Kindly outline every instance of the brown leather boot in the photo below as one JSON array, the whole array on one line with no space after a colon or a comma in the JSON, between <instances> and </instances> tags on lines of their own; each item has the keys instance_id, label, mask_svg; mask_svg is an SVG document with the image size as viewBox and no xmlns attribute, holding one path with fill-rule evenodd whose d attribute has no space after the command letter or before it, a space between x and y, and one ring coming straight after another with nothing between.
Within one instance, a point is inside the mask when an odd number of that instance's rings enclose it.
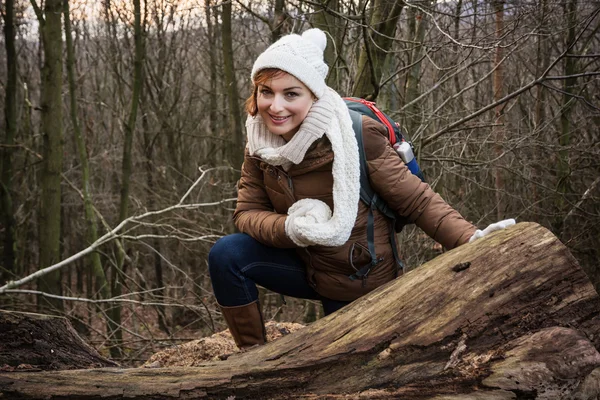
<instances>
[{"instance_id":1,"label":"brown leather boot","mask_svg":"<svg viewBox=\"0 0 600 400\"><path fill-rule=\"evenodd\" d=\"M224 318L234 339L237 346L241 349L247 348L258 344L259 345L266 343L266 332L262 315L258 301L240 306L230 307L220 306Z\"/></svg>"}]
</instances>

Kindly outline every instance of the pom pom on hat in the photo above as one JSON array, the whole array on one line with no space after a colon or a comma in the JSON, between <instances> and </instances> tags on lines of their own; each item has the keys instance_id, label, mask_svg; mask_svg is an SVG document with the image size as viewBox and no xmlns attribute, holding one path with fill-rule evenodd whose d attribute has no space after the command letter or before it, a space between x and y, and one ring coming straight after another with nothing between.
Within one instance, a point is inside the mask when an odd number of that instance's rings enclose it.
<instances>
[{"instance_id":1,"label":"pom pom on hat","mask_svg":"<svg viewBox=\"0 0 600 400\"><path fill-rule=\"evenodd\" d=\"M316 27L308 30L301 35L294 34L286 35L270 46L258 57L253 66L251 76L253 80L259 71L268 68L276 68L284 71L292 75L305 84L313 93L318 98L322 97L327 87L325 80L329 67L325 64L323 55L327 42L327 38L324 32Z\"/></svg>"},{"instance_id":2,"label":"pom pom on hat","mask_svg":"<svg viewBox=\"0 0 600 400\"><path fill-rule=\"evenodd\" d=\"M327 44L327 38L325 33L321 30L317 28L313 28L306 31L301 35L303 39L305 39L311 42L317 46L323 53L325 49Z\"/></svg>"}]
</instances>

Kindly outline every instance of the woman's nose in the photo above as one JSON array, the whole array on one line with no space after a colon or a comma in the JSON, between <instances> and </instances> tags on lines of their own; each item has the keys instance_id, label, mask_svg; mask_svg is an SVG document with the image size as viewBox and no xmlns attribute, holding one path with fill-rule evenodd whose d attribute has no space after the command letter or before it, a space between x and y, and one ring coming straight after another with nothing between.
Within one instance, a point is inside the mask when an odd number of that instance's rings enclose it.
<instances>
[{"instance_id":1,"label":"woman's nose","mask_svg":"<svg viewBox=\"0 0 600 400\"><path fill-rule=\"evenodd\" d=\"M283 106L283 99L281 96L275 95L273 98L273 99L270 106L271 111L276 112L278 112L283 111L284 107Z\"/></svg>"}]
</instances>

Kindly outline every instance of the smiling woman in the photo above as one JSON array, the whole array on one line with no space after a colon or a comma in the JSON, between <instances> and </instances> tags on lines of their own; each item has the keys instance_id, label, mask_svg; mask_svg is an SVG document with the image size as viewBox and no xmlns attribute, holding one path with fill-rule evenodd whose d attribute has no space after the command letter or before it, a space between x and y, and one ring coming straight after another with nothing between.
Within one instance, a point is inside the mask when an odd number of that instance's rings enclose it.
<instances>
[{"instance_id":1,"label":"smiling woman","mask_svg":"<svg viewBox=\"0 0 600 400\"><path fill-rule=\"evenodd\" d=\"M360 202L360 163L358 146L349 110L340 95L325 84L328 68L323 59L327 36L320 29L311 29L300 35L292 34L282 38L257 57L252 70L252 93L245 104L248 116L246 123L248 141L238 187L238 199L233 218L240 233L223 237L214 244L209 255L209 269L215 295L228 326L238 346L243 348L265 342L264 326L258 299L257 285L287 296L321 301L325 314L329 314L394 278L400 273L392 245L395 238L392 219ZM396 213L406 217L448 249L466 243L477 230L409 170L387 140L386 127L365 116L361 121L364 155L369 180L373 188ZM376 243L376 257L370 257L370 245ZM372 226L372 239L367 239L367 225Z\"/></svg>"}]
</instances>

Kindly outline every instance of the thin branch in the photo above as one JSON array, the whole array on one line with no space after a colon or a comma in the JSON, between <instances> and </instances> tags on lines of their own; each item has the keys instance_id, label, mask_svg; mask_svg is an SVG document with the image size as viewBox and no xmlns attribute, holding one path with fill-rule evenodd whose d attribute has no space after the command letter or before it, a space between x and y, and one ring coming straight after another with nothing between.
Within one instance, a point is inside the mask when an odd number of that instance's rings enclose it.
<instances>
[{"instance_id":1,"label":"thin branch","mask_svg":"<svg viewBox=\"0 0 600 400\"><path fill-rule=\"evenodd\" d=\"M540 76L521 88L507 95L501 99L484 107L473 113L455 122L450 124L423 140L422 146L425 146L448 131L504 103L516 97L522 93L527 91L546 80L549 73L558 63L562 59L567 55L569 51L573 48L591 23L600 12L600 7L590 17L588 21L573 41L546 69Z\"/></svg>"},{"instance_id":2,"label":"thin branch","mask_svg":"<svg viewBox=\"0 0 600 400\"><path fill-rule=\"evenodd\" d=\"M94 204L91 204L92 209L98 219L99 219L106 231L110 231L111 229L108 223L100 212L95 206ZM61 176L73 190L77 192L81 199L81 200L85 200L83 193L64 173ZM118 240L116 243L117 247L122 253L127 261L130 262L130 257L124 251L121 243Z\"/></svg>"},{"instance_id":3,"label":"thin branch","mask_svg":"<svg viewBox=\"0 0 600 400\"><path fill-rule=\"evenodd\" d=\"M271 24L270 20L268 18L264 17L259 14L255 12L242 2L240 0L236 0L237 5L238 4L249 13L256 18L260 20L267 25L270 26Z\"/></svg>"},{"instance_id":4,"label":"thin branch","mask_svg":"<svg viewBox=\"0 0 600 400\"><path fill-rule=\"evenodd\" d=\"M593 104L583 96L572 93L567 92L559 88L554 87L545 83L540 84L550 90L552 90L571 97L576 98L583 101L586 105L595 110L600 111L600 107L596 106Z\"/></svg>"},{"instance_id":5,"label":"thin branch","mask_svg":"<svg viewBox=\"0 0 600 400\"><path fill-rule=\"evenodd\" d=\"M4 286L0 287L0 294L4 293L8 290L32 281L54 271L58 270L83 257L95 251L101 246L119 237L118 233L129 223L135 223L149 217L166 213L174 210L181 209L187 210L218 205L237 200L235 198L231 198L209 203L181 204L190 193L189 189L177 204L160 210L147 212L143 214L126 218L113 229L108 232L88 247L73 255L55 264L37 271L20 280L7 282ZM221 169L229 169L229 167L218 167L202 171L201 175L192 186L192 188L197 186L200 181L211 171Z\"/></svg>"},{"instance_id":6,"label":"thin branch","mask_svg":"<svg viewBox=\"0 0 600 400\"><path fill-rule=\"evenodd\" d=\"M600 177L597 177L590 186L584 193L580 200L576 203L566 215L563 220L563 232L561 232L561 236L564 236L564 228L567 220L573 216L576 211L581 211L581 207L586 200L591 197L596 188L600 183Z\"/></svg>"},{"instance_id":7,"label":"thin branch","mask_svg":"<svg viewBox=\"0 0 600 400\"><path fill-rule=\"evenodd\" d=\"M398 75L403 72L411 68L415 65L421 62L426 56L426 54L424 54L417 60L410 64L399 69L390 75L388 78L384 79L380 85L380 87L383 87L390 81ZM414 101L410 103L412 104Z\"/></svg>"},{"instance_id":8,"label":"thin branch","mask_svg":"<svg viewBox=\"0 0 600 400\"><path fill-rule=\"evenodd\" d=\"M184 308L189 308L202 309L201 307L189 305L189 304L168 303L154 302L148 302L121 298L99 299L92 299L81 297L73 297L56 295L42 291L22 289L8 289L3 293L12 294L30 294L39 295L43 297L55 299L59 299L64 301L81 302L93 304L108 303L126 303L147 306L162 306Z\"/></svg>"},{"instance_id":9,"label":"thin branch","mask_svg":"<svg viewBox=\"0 0 600 400\"><path fill-rule=\"evenodd\" d=\"M567 54L566 57L575 58L600 58L600 54Z\"/></svg>"},{"instance_id":10,"label":"thin branch","mask_svg":"<svg viewBox=\"0 0 600 400\"><path fill-rule=\"evenodd\" d=\"M461 47L468 48L472 48L482 50L488 50L495 49L498 45L498 44L488 47L472 45L459 42L455 39L448 33L438 24L437 20L432 13L417 5L411 2L405 0L404 4L405 3L407 7L415 8L425 14L428 15L435 25L438 31L442 33L445 36L452 42L457 45Z\"/></svg>"},{"instance_id":11,"label":"thin branch","mask_svg":"<svg viewBox=\"0 0 600 400\"><path fill-rule=\"evenodd\" d=\"M456 70L452 73L446 76L442 79L434 84L431 88L410 102L406 104L402 107L400 111L402 111L416 103L432 92L438 88L444 83L455 76L459 74L468 68L480 62L486 55L482 55L480 58L470 63L466 64L462 67ZM509 55L508 55L499 63L503 63L507 59ZM496 66L492 71L496 69ZM487 77L489 74L485 76Z\"/></svg>"},{"instance_id":12,"label":"thin branch","mask_svg":"<svg viewBox=\"0 0 600 400\"><path fill-rule=\"evenodd\" d=\"M549 76L544 80L565 80L565 79L581 77L588 76L596 76L600 75L600 71L591 71L593 72L589 72L576 74L561 76Z\"/></svg>"},{"instance_id":13,"label":"thin branch","mask_svg":"<svg viewBox=\"0 0 600 400\"><path fill-rule=\"evenodd\" d=\"M222 235L207 235L196 237L191 237L187 238L176 235L169 235L147 234L143 234L141 235L132 236L130 235L121 235L120 237L123 239L133 241L139 241L145 239L175 239L182 242L189 242L206 241L212 243L215 241L209 239L218 239L222 237Z\"/></svg>"},{"instance_id":14,"label":"thin branch","mask_svg":"<svg viewBox=\"0 0 600 400\"><path fill-rule=\"evenodd\" d=\"M40 25L44 25L45 23L45 21L43 13L41 9L38 5L36 1L37 0L30 0L31 3L35 13L37 17L40 24Z\"/></svg>"},{"instance_id":15,"label":"thin branch","mask_svg":"<svg viewBox=\"0 0 600 400\"><path fill-rule=\"evenodd\" d=\"M326 4L321 3L308 0L303 0L303 3L311 5L315 7L315 9L319 8L323 11L327 13L336 17L350 21L361 21L363 17L361 14L356 15L352 15L339 12L331 8ZM316 11L319 12L321 11Z\"/></svg>"}]
</instances>

